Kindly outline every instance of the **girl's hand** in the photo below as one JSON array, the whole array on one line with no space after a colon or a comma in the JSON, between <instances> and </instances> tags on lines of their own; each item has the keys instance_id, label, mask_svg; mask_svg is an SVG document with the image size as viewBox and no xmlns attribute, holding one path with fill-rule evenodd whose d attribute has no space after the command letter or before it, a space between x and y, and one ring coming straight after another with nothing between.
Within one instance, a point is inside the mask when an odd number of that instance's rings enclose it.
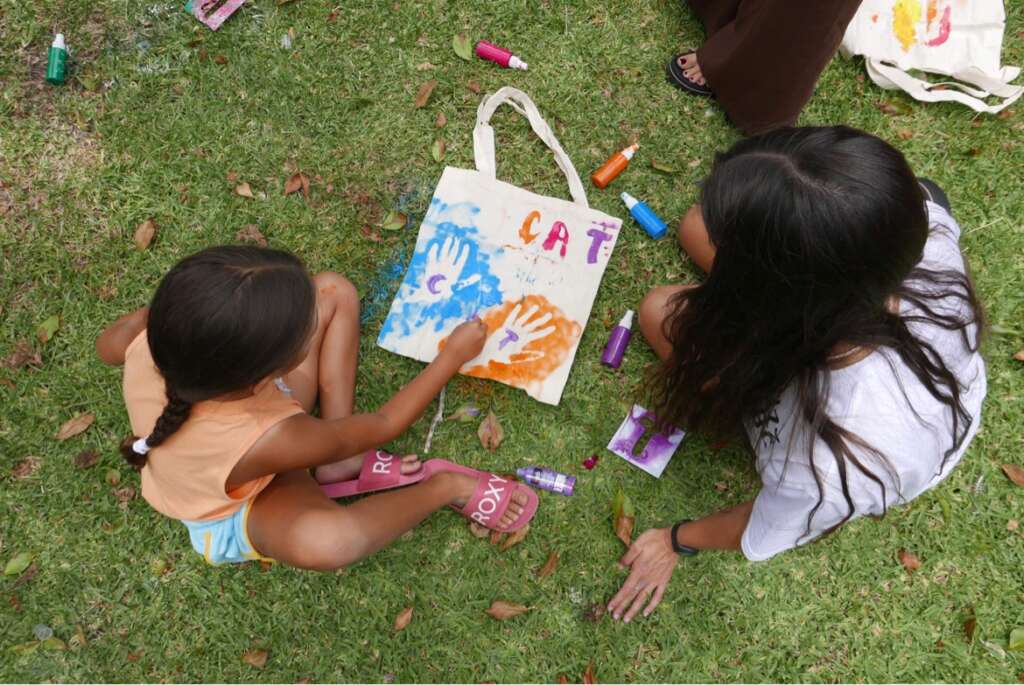
<instances>
[{"instance_id":1,"label":"girl's hand","mask_svg":"<svg viewBox=\"0 0 1024 685\"><path fill-rule=\"evenodd\" d=\"M482 349L487 338L487 326L479 319L472 319L461 324L455 328L446 341L442 354L448 354L458 361L459 366L478 355Z\"/></svg>"},{"instance_id":2,"label":"girl's hand","mask_svg":"<svg viewBox=\"0 0 1024 685\"><path fill-rule=\"evenodd\" d=\"M620 560L620 565L632 567L629 576L619 591L608 604L608 610L616 620L621 619L627 624L641 608L647 598L652 597L643 613L644 617L650 615L659 604L678 562L678 555L673 551L670 538L671 528L649 529L639 536Z\"/></svg>"},{"instance_id":3,"label":"girl's hand","mask_svg":"<svg viewBox=\"0 0 1024 685\"><path fill-rule=\"evenodd\" d=\"M504 322L494 330L488 338L481 353L466 366L481 365L491 361L503 364L533 361L543 356L544 352L532 350L528 351L524 350L526 346L555 332L556 326L548 325L553 318L550 312L544 314L531 320L539 309L536 305L523 312L522 304L516 304L507 316Z\"/></svg>"}]
</instances>

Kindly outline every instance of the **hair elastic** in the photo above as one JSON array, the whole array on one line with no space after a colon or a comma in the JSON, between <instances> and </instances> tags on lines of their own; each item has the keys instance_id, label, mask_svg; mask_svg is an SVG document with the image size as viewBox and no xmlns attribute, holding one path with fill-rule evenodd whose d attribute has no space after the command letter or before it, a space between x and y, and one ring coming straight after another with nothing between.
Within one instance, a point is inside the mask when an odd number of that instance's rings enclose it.
<instances>
[{"instance_id":1,"label":"hair elastic","mask_svg":"<svg viewBox=\"0 0 1024 685\"><path fill-rule=\"evenodd\" d=\"M141 456L146 456L151 449L147 441L148 437L146 438L140 438L135 441L132 445L132 450L137 454Z\"/></svg>"}]
</instances>

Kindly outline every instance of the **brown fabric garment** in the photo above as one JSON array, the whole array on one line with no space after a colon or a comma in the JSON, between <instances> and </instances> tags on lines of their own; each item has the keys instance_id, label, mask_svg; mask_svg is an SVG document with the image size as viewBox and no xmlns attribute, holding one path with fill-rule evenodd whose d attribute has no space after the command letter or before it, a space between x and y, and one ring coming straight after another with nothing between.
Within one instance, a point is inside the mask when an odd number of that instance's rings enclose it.
<instances>
[{"instance_id":1,"label":"brown fabric garment","mask_svg":"<svg viewBox=\"0 0 1024 685\"><path fill-rule=\"evenodd\" d=\"M748 136L778 127L794 125L801 110L811 96L819 76L834 54L861 0L686 0L705 26L707 38L697 52L698 63L709 86L733 123Z\"/></svg>"}]
</instances>

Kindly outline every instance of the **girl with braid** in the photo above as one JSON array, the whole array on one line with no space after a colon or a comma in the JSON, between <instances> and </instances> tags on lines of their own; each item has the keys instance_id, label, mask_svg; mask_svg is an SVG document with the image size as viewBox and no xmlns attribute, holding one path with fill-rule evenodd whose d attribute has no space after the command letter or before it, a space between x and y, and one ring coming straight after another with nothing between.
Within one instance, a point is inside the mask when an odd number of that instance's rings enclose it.
<instances>
[{"instance_id":1,"label":"girl with braid","mask_svg":"<svg viewBox=\"0 0 1024 685\"><path fill-rule=\"evenodd\" d=\"M150 305L123 317L102 332L95 346L104 363L124 366L123 393L134 434L121 445L124 458L141 472L142 495L154 509L185 524L194 548L213 564L269 557L300 568L333 570L372 554L446 504L491 529L512 532L526 524L536 510L537 496L528 487L437 459L422 464L414 455L396 457L374 448L400 436L423 412L461 365L479 355L486 337L486 326L475 319L456 328L435 360L376 411L353 414L359 333L359 300L352 283L334 272L310 277L296 257L285 252L258 247L212 247L182 260L162 279ZM368 497L343 507L329 497L405 487ZM319 418L311 414L319 401Z\"/></svg>"},{"instance_id":2,"label":"girl with braid","mask_svg":"<svg viewBox=\"0 0 1024 685\"><path fill-rule=\"evenodd\" d=\"M883 516L891 506L906 503L942 482L958 464L979 429L986 388L985 365L978 350L983 317L958 244L961 231L939 186L915 176L901 153L877 137L841 126L823 128L787 128L741 141L716 159L696 204L680 223L678 236L683 249L708 276L698 285L668 285L651 290L640 307L640 330L661 361L651 379L654 410L663 421L722 437L740 434L751 444L762 486L754 498L717 512L683 511L673 525L647 530L634 541L621 561L630 575L608 606L613 619L629 621L642 610L646 616L659 604L680 558L706 550L733 550L759 562L832 532L859 516Z\"/></svg>"}]
</instances>

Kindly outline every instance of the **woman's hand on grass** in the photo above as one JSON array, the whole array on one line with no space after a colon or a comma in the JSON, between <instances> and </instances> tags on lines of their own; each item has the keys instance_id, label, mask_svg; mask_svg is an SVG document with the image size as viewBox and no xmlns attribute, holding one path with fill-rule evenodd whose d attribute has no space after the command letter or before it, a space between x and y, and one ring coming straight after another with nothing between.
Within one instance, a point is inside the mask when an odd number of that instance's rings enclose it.
<instances>
[{"instance_id":1,"label":"woman's hand on grass","mask_svg":"<svg viewBox=\"0 0 1024 685\"><path fill-rule=\"evenodd\" d=\"M608 610L616 621L620 619L627 623L640 611L646 601L651 598L643 612L644 617L650 615L659 604L678 562L678 556L674 551L670 540L671 528L657 528L647 530L634 541L620 561L620 565L630 568L629 576L619 591L608 604Z\"/></svg>"}]
</instances>

